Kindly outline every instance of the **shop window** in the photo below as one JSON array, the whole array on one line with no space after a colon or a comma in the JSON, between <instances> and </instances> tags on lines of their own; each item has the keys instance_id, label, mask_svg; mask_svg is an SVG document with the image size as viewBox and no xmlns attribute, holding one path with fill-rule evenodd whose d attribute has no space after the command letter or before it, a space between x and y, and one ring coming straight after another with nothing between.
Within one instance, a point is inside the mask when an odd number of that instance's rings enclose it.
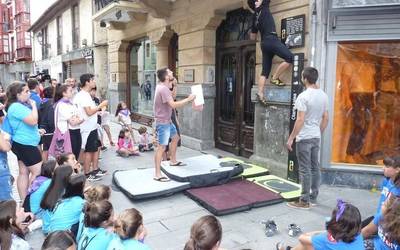
<instances>
[{"instance_id":1,"label":"shop window","mask_svg":"<svg viewBox=\"0 0 400 250\"><path fill-rule=\"evenodd\" d=\"M400 5L400 0L378 0L380 1L374 0L332 0L332 7L334 8L353 7L375 6L390 5Z\"/></svg>"},{"instance_id":2,"label":"shop window","mask_svg":"<svg viewBox=\"0 0 400 250\"><path fill-rule=\"evenodd\" d=\"M332 151L332 162L346 164L380 165L385 157L400 154L400 105L400 42L377 42L353 43L340 43L338 46L336 80L335 85L333 130Z\"/></svg>"},{"instance_id":3,"label":"shop window","mask_svg":"<svg viewBox=\"0 0 400 250\"><path fill-rule=\"evenodd\" d=\"M150 39L141 39L133 42L130 52L129 61L129 79L131 88L130 89L130 95L131 111L136 114L142 116L149 117L153 117L153 110L154 94L156 83L156 47L151 45Z\"/></svg>"}]
</instances>

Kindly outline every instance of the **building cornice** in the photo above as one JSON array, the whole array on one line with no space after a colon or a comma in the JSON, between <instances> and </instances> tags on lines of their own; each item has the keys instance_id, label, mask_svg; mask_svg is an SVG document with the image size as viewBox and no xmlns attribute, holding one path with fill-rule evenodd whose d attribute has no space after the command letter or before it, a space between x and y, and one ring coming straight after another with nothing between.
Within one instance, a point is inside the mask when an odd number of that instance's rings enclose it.
<instances>
[{"instance_id":1,"label":"building cornice","mask_svg":"<svg viewBox=\"0 0 400 250\"><path fill-rule=\"evenodd\" d=\"M69 1L62 0L58 0L43 12L43 14L38 18L36 22L32 24L30 28L29 27L28 32L36 32L41 29L53 20L58 15L74 5L80 1L78 0L67 0Z\"/></svg>"}]
</instances>

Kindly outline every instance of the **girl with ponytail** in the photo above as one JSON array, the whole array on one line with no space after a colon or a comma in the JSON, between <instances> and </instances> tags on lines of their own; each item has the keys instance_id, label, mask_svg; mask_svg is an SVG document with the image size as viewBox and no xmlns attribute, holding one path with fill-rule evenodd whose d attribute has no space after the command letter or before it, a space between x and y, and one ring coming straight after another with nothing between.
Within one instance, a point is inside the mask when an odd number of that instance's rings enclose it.
<instances>
[{"instance_id":1,"label":"girl with ponytail","mask_svg":"<svg viewBox=\"0 0 400 250\"><path fill-rule=\"evenodd\" d=\"M132 250L130 249L139 250L151 250L148 246L143 243L144 239L147 235L147 231L143 224L143 218L141 214L137 209L131 208L132 209L127 209L120 214L117 219L114 223L114 229L115 233L120 236L113 239L108 247L108 250Z\"/></svg>"},{"instance_id":2,"label":"girl with ponytail","mask_svg":"<svg viewBox=\"0 0 400 250\"><path fill-rule=\"evenodd\" d=\"M218 250L221 242L222 236L222 228L220 223L215 216L207 215L209 216L204 216L199 219L192 225L191 230L190 237L189 241L185 244L184 250Z\"/></svg>"},{"instance_id":3,"label":"girl with ponytail","mask_svg":"<svg viewBox=\"0 0 400 250\"><path fill-rule=\"evenodd\" d=\"M107 229L113 224L113 207L111 203L107 200L104 200L91 203L86 203L84 209L84 227L80 236L77 240L78 242L78 250L106 250L110 242L115 236L115 235Z\"/></svg>"}]
</instances>

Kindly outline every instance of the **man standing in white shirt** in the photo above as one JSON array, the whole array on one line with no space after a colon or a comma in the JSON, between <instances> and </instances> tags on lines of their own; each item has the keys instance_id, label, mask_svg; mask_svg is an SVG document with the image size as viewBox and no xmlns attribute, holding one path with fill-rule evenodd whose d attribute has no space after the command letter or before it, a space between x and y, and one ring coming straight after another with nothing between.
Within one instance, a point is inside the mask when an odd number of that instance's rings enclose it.
<instances>
[{"instance_id":1,"label":"man standing in white shirt","mask_svg":"<svg viewBox=\"0 0 400 250\"><path fill-rule=\"evenodd\" d=\"M84 74L80 76L81 87L81 91L76 94L74 98L74 104L77 105L79 111L84 121L80 126L81 135L82 139L82 146L84 163L83 166L85 175L86 173L87 180L92 181L99 180L101 176L105 175L106 171L102 170L98 167L98 160L99 156L98 149L100 145L97 130L97 112L101 111L101 110L106 108L108 104L108 100L105 100L97 106L95 104L90 94L91 90L97 86L94 79L94 75L90 74ZM90 170L92 166L92 172Z\"/></svg>"},{"instance_id":2,"label":"man standing in white shirt","mask_svg":"<svg viewBox=\"0 0 400 250\"><path fill-rule=\"evenodd\" d=\"M315 204L318 195L320 182L319 155L321 135L327 126L328 122L328 96L319 87L316 83L318 79L318 73L317 69L310 67L306 67L302 73L302 81L306 89L297 97L294 108L297 110L297 118L293 130L290 135L287 144L288 151L292 151L293 140L296 139L296 154L299 166L299 176L302 189L300 200L287 203L287 205L294 208L309 209L311 204Z\"/></svg>"}]
</instances>

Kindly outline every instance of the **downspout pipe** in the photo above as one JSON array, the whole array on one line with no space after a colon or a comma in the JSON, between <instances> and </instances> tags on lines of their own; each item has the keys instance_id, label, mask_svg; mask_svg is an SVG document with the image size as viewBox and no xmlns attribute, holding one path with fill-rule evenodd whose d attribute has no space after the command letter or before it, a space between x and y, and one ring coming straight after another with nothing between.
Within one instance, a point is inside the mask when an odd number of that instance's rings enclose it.
<instances>
[{"instance_id":1,"label":"downspout pipe","mask_svg":"<svg viewBox=\"0 0 400 250\"><path fill-rule=\"evenodd\" d=\"M316 49L317 31L317 7L316 0L314 0L313 4L312 5L311 27L311 56L310 65L311 67L315 67L316 61Z\"/></svg>"}]
</instances>

